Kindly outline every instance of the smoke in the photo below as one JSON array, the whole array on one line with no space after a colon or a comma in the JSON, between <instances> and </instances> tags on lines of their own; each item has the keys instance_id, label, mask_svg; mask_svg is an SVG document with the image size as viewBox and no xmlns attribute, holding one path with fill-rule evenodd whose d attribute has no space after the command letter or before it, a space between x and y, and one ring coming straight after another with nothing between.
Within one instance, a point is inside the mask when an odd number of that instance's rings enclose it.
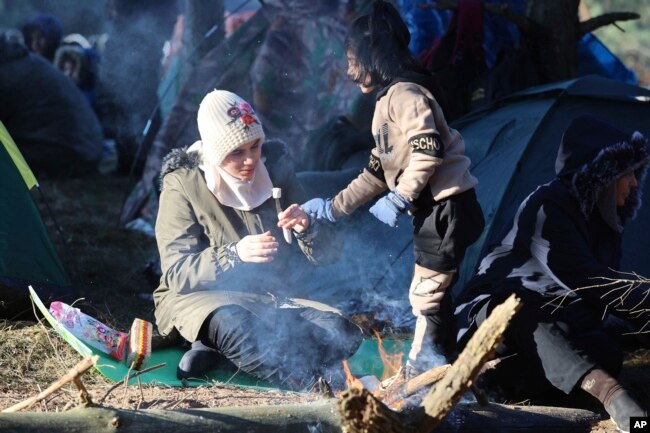
<instances>
[{"instance_id":1,"label":"smoke","mask_svg":"<svg viewBox=\"0 0 650 433\"><path fill-rule=\"evenodd\" d=\"M110 138L116 138L120 144L137 142L158 103L157 88L160 77L164 43L171 36L177 12L175 2L164 1L155 6L138 9L135 5L129 13L115 14L110 26L107 40L100 64L99 85L98 93L102 105L101 109Z\"/></svg>"}]
</instances>

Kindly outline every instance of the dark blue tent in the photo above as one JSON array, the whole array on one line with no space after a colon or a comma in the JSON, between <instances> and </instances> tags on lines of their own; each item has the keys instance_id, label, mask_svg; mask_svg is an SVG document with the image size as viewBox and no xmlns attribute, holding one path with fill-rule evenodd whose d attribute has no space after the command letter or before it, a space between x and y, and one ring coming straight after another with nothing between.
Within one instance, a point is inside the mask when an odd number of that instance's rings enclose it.
<instances>
[{"instance_id":1,"label":"dark blue tent","mask_svg":"<svg viewBox=\"0 0 650 433\"><path fill-rule=\"evenodd\" d=\"M521 201L537 186L554 178L554 163L562 133L574 117L586 113L592 113L609 120L623 130L631 132L637 130L650 137L650 90L596 76L589 76L570 81L536 87L509 97L490 107L459 119L453 126L461 131L467 144L467 152L473 162L472 172L480 180L477 193L488 222L482 237L471 249L466 257L456 289L472 275L475 267L490 245L500 241ZM647 228L650 218L649 194L647 188L644 197L646 203L635 220L626 225L622 271L633 271L645 276L650 275L650 233Z\"/></svg>"}]
</instances>

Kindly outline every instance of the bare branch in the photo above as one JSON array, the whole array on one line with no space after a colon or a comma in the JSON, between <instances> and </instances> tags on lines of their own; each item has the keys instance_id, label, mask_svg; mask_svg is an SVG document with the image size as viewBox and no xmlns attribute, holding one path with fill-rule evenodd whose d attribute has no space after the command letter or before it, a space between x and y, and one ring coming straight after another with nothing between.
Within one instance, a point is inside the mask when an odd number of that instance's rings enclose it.
<instances>
[{"instance_id":1,"label":"bare branch","mask_svg":"<svg viewBox=\"0 0 650 433\"><path fill-rule=\"evenodd\" d=\"M46 398L58 390L66 384L77 379L95 364L99 358L96 354L85 358L58 380L37 395L23 401L1 411L4 413L9 413L18 411L27 408L40 401Z\"/></svg>"},{"instance_id":2,"label":"bare branch","mask_svg":"<svg viewBox=\"0 0 650 433\"><path fill-rule=\"evenodd\" d=\"M622 32L624 30L615 24L618 21L623 21L639 19L641 15L631 12L611 12L613 13L608 13L592 18L580 23L579 30L579 36L592 32L598 28L612 24L616 25Z\"/></svg>"},{"instance_id":3,"label":"bare branch","mask_svg":"<svg viewBox=\"0 0 650 433\"><path fill-rule=\"evenodd\" d=\"M641 276L634 272L625 272L611 270L622 275L627 275L631 278L622 278L600 277L592 279L602 281L602 283L585 286L570 290L566 293L559 295L547 302L544 306L555 306L554 311L562 307L564 301L577 295L580 296L580 292L597 289L601 291L600 299L609 299L604 306L602 317L604 319L607 314L611 312L625 313L626 317L633 319L636 324L645 317L649 318L642 326L632 334L637 334L650 333L650 308L647 307L650 296L650 279ZM633 295L639 298L633 301L629 298Z\"/></svg>"}]
</instances>

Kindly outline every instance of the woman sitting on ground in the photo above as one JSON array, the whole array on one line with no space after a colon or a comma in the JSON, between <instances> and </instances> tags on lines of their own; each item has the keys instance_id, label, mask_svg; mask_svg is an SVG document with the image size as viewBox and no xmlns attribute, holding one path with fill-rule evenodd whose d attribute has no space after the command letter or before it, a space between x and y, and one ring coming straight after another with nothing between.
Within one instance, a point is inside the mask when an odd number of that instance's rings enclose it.
<instances>
[{"instance_id":1,"label":"woman sitting on ground","mask_svg":"<svg viewBox=\"0 0 650 433\"><path fill-rule=\"evenodd\" d=\"M343 383L341 361L353 355L361 341L361 330L334 308L318 302L298 298L304 289L309 265L332 262L337 248L328 248L336 239L328 222L311 220L297 204L307 199L295 175L286 147L277 140L267 142L259 119L250 105L231 92L216 89L202 100L198 113L198 124L201 140L186 149L175 149L163 161L160 205L156 225L156 236L161 259L162 274L160 286L154 292L156 323L161 334L166 335L176 332L193 345L178 365L178 378L199 377L216 365L221 355L231 361L238 369L276 385L297 389L307 389L319 376L339 386ZM273 187L281 187L281 213L272 194ZM289 231L292 243L283 238L284 229Z\"/></svg>"}]
</instances>

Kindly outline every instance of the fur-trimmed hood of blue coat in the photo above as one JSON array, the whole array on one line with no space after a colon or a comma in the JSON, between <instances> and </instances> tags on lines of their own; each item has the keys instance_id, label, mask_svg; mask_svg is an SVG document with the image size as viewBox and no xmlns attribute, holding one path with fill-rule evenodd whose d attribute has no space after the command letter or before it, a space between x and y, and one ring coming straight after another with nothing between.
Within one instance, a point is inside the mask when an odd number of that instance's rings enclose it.
<instances>
[{"instance_id":1,"label":"fur-trimmed hood of blue coat","mask_svg":"<svg viewBox=\"0 0 650 433\"><path fill-rule=\"evenodd\" d=\"M640 133L627 134L598 118L590 115L584 115L575 119L569 126L563 135L555 166L557 176L569 183L573 193L578 199L582 213L587 217L594 209L602 192L613 182L628 171L634 170L639 186L631 191L623 207L619 208L618 212L623 221L633 219L641 205L642 188L646 177L650 160L650 152L647 139Z\"/></svg>"}]
</instances>

